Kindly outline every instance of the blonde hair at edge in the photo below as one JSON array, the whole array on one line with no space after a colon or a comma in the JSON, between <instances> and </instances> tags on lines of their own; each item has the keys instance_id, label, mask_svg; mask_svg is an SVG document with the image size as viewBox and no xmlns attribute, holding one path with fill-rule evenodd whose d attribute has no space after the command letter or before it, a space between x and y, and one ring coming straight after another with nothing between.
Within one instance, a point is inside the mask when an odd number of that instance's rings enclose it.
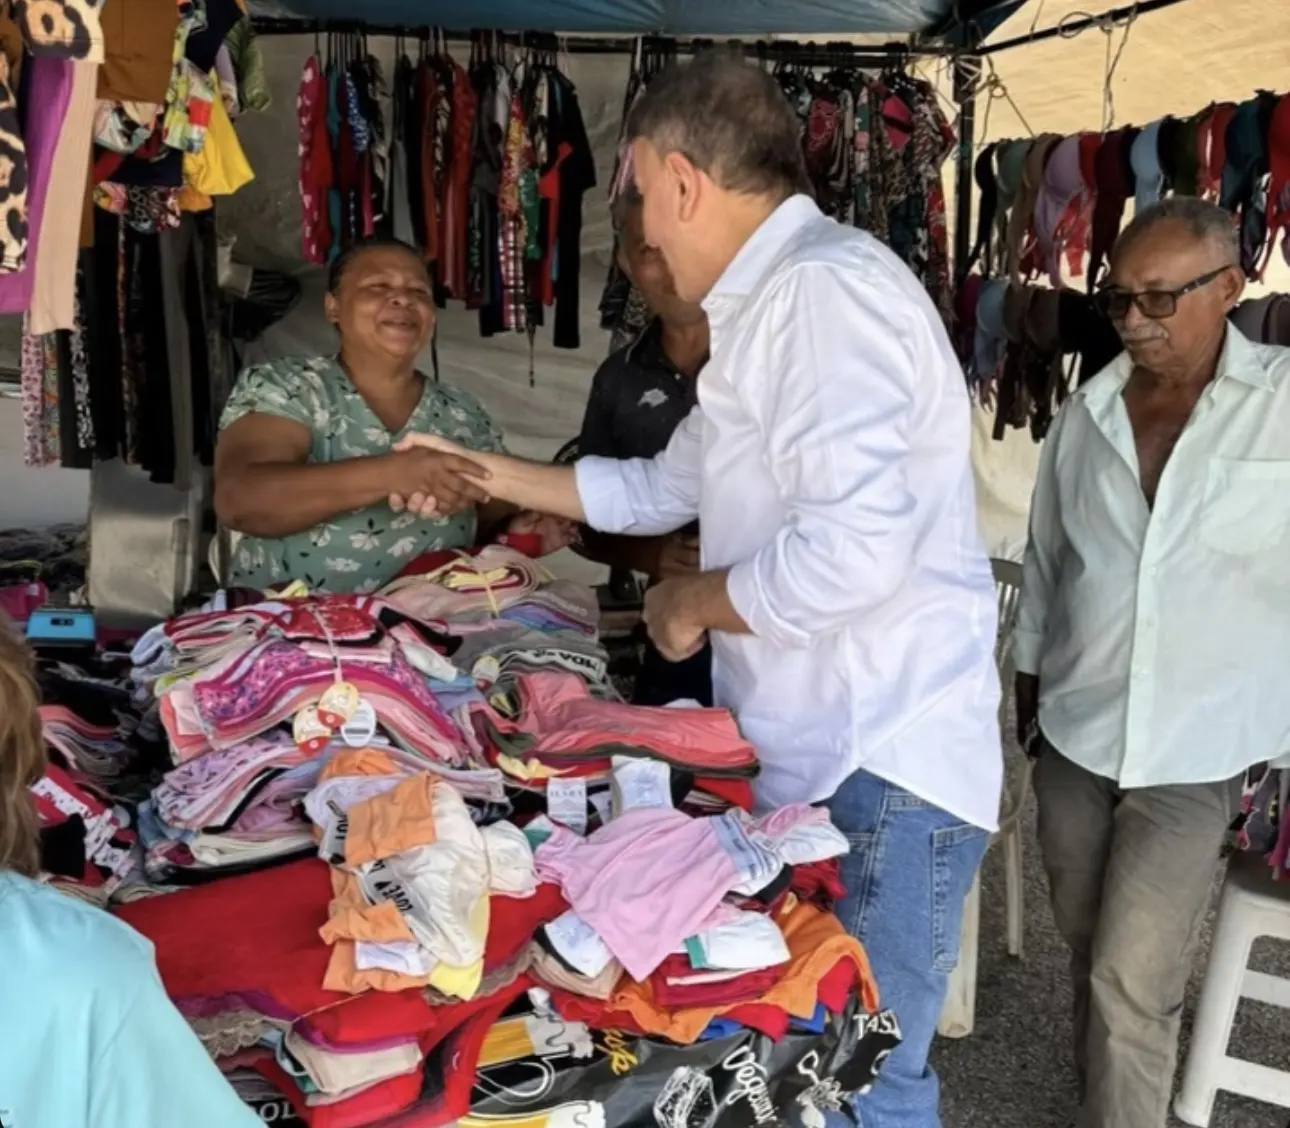
<instances>
[{"instance_id":1,"label":"blonde hair at edge","mask_svg":"<svg viewBox=\"0 0 1290 1128\"><path fill-rule=\"evenodd\" d=\"M31 877L37 872L39 863L37 826L29 789L42 776L46 761L33 662L30 653L10 622L0 614L0 871L13 870Z\"/></svg>"}]
</instances>

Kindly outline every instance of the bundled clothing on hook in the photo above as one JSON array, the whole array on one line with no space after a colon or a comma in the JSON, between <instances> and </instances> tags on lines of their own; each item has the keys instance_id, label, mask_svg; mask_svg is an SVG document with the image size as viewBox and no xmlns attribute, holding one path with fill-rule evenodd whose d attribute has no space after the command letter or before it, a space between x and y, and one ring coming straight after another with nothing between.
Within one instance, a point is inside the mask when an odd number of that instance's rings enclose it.
<instances>
[{"instance_id":1,"label":"bundled clothing on hook","mask_svg":"<svg viewBox=\"0 0 1290 1128\"><path fill-rule=\"evenodd\" d=\"M82 469L116 456L142 466L154 480L189 489L198 463L210 465L214 417L229 389L219 317L213 198L236 192L254 177L232 123L246 109L265 109L269 102L262 57L240 0L139 0L127 29L121 5L82 5L87 21L70 41L47 45L31 40L15 107L13 150L23 158L25 175L10 177L11 193L25 185L25 199L14 198L0 245L0 311L26 314L21 349L25 462ZM35 14L41 6L26 4L15 9L34 25L67 29L78 24ZM4 129L5 91L0 82L0 130ZM20 73L10 58L9 79Z\"/></svg>"},{"instance_id":2,"label":"bundled clothing on hook","mask_svg":"<svg viewBox=\"0 0 1290 1128\"><path fill-rule=\"evenodd\" d=\"M958 306L960 332L958 345L970 383L979 399L995 407L994 437L1001 440L1007 428L1028 428L1036 441L1042 440L1056 412L1074 387L1095 375L1123 349L1113 325L1099 313L1088 293L1068 288L1057 290L971 275L960 288Z\"/></svg>"},{"instance_id":3,"label":"bundled clothing on hook","mask_svg":"<svg viewBox=\"0 0 1290 1128\"><path fill-rule=\"evenodd\" d=\"M1075 379L1060 358L1078 353L1080 384L1107 364L1121 349L1113 327L1093 309L1088 297L1105 277L1109 252L1120 231L1130 198L1138 211L1169 194L1204 196L1232 212L1241 236L1241 265L1251 279L1262 278L1281 232L1290 224L1290 96L1263 91L1242 103L1211 104L1188 118L1166 117L1143 126L1061 137L1049 134L1025 140L1002 140L986 146L975 161L974 174L980 202L976 240L957 294L958 347L977 395L996 406L996 439L1009 427L1028 427L1038 442ZM1262 324L1245 326L1254 339L1277 341L1278 328ZM1052 290L1034 290L1030 282L1045 275ZM1068 281L1085 280L1087 294L1067 288ZM1290 262L1290 243L1281 247Z\"/></svg>"},{"instance_id":4,"label":"bundled clothing on hook","mask_svg":"<svg viewBox=\"0 0 1290 1128\"><path fill-rule=\"evenodd\" d=\"M1290 801L1290 767L1259 764L1250 769L1243 778L1240 808L1231 831L1232 846L1236 849L1263 856L1277 881L1290 878L1290 818L1286 817L1287 805Z\"/></svg>"},{"instance_id":5,"label":"bundled clothing on hook","mask_svg":"<svg viewBox=\"0 0 1290 1128\"><path fill-rule=\"evenodd\" d=\"M1121 353L1123 346L1113 325L1097 310L1089 294L1072 288L1052 289L971 275L959 289L958 318L963 331L958 339L969 381L979 399L995 409L993 437L1001 440L1008 429L1028 429L1037 443L1045 437L1056 413L1072 391L1096 375ZM1240 303L1231 313L1231 322L1250 339L1263 344L1290 345L1290 294L1272 294Z\"/></svg>"}]
</instances>

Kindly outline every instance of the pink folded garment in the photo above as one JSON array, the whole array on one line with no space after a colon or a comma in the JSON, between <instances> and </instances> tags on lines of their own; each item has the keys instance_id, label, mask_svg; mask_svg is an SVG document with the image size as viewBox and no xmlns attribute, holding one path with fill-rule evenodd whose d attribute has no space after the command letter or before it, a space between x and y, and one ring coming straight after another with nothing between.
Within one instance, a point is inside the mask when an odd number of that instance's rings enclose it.
<instances>
[{"instance_id":1,"label":"pink folded garment","mask_svg":"<svg viewBox=\"0 0 1290 1128\"><path fill-rule=\"evenodd\" d=\"M521 709L518 719L505 718L484 702L470 705L473 715L483 718L499 733L526 733L536 738L527 755L539 760L586 756L613 744L643 747L672 763L694 768L735 770L755 767L757 760L753 746L742 737L731 713L724 709L643 707L593 698L586 683L575 674L553 671L520 674L516 679Z\"/></svg>"},{"instance_id":2,"label":"pink folded garment","mask_svg":"<svg viewBox=\"0 0 1290 1128\"><path fill-rule=\"evenodd\" d=\"M485 615L495 617L504 609L530 596L542 584L541 566L517 551L500 545L489 545L472 557L463 557L432 573L397 578L379 592L378 598L403 614L423 622L441 622Z\"/></svg>"},{"instance_id":3,"label":"pink folded garment","mask_svg":"<svg viewBox=\"0 0 1290 1128\"><path fill-rule=\"evenodd\" d=\"M193 700L212 747L227 747L286 720L299 708L316 701L338 675L331 657L317 657L290 642L269 642L246 654L214 678L198 678L193 685ZM413 743L417 749L456 765L465 761L467 752L458 731L422 678L392 646L379 663L346 657L340 668L341 677L355 685L376 710L381 723Z\"/></svg>"},{"instance_id":4,"label":"pink folded garment","mask_svg":"<svg viewBox=\"0 0 1290 1128\"><path fill-rule=\"evenodd\" d=\"M734 856L728 832L733 825L720 818L693 818L670 807L629 809L585 839L559 826L535 853L535 871L540 881L558 883L571 908L600 938L635 980L644 981L686 938L698 932L724 898L748 873Z\"/></svg>"},{"instance_id":5,"label":"pink folded garment","mask_svg":"<svg viewBox=\"0 0 1290 1128\"><path fill-rule=\"evenodd\" d=\"M276 732L218 752L212 752L185 763L169 772L153 791L153 800L159 815L170 826L183 829L201 830L222 824L228 811L236 808L251 785L268 771L290 768L307 762L312 756L297 746L286 732Z\"/></svg>"}]
</instances>

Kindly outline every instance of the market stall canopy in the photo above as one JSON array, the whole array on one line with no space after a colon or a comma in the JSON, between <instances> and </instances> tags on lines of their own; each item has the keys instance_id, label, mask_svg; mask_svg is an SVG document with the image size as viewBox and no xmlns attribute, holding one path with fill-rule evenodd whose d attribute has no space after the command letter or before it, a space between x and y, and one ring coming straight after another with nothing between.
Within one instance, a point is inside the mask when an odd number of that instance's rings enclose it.
<instances>
[{"instance_id":1,"label":"market stall canopy","mask_svg":"<svg viewBox=\"0 0 1290 1128\"><path fill-rule=\"evenodd\" d=\"M251 13L262 18L340 21L354 21L360 10L362 22L380 26L437 27L452 31L479 29L565 33L648 34L671 36L725 36L754 37L769 35L913 34L932 33L955 39L969 21L986 34L1021 6L1024 0L470 0L370 0L358 7L350 0L252 0Z\"/></svg>"}]
</instances>

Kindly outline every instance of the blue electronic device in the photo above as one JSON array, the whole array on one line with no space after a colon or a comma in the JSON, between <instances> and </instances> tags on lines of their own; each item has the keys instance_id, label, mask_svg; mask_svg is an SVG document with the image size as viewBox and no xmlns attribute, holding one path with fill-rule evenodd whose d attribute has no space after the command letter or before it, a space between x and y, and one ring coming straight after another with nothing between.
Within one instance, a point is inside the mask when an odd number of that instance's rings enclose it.
<instances>
[{"instance_id":1,"label":"blue electronic device","mask_svg":"<svg viewBox=\"0 0 1290 1128\"><path fill-rule=\"evenodd\" d=\"M95 617L92 610L85 608L62 608L45 606L30 613L26 627L26 638L33 650L82 650L95 648L97 637Z\"/></svg>"}]
</instances>

